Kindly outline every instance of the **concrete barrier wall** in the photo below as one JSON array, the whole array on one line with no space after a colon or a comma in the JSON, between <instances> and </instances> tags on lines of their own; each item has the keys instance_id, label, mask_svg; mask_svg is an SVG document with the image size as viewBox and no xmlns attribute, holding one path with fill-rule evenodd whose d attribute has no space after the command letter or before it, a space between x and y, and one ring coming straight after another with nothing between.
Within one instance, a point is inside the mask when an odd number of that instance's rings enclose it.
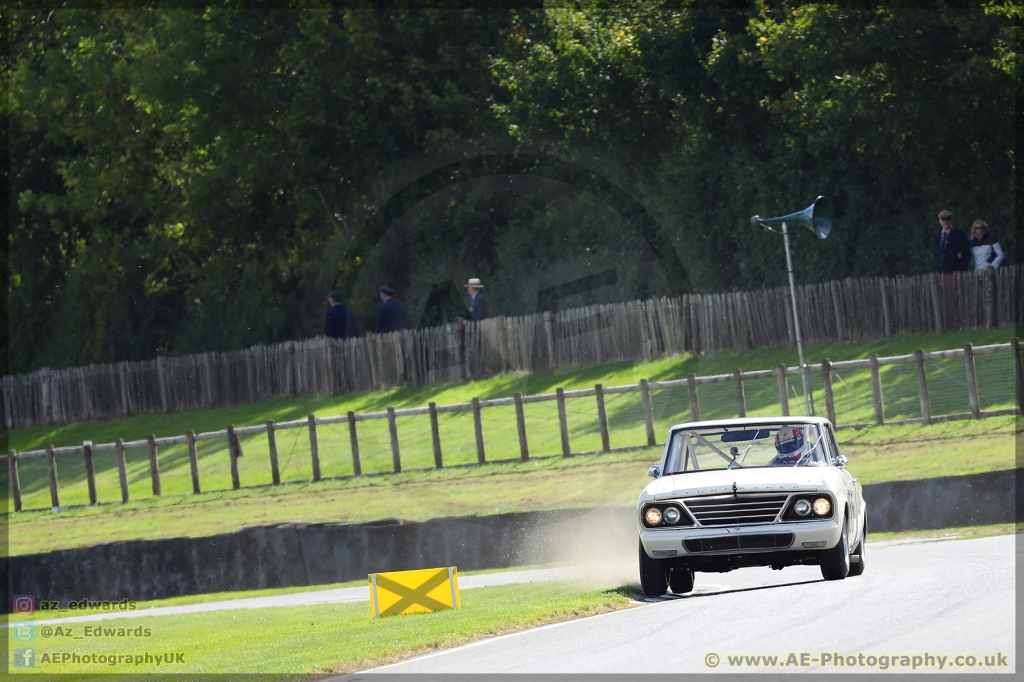
<instances>
[{"instance_id":1,"label":"concrete barrier wall","mask_svg":"<svg viewBox=\"0 0 1024 682\"><path fill-rule=\"evenodd\" d=\"M499 568L560 560L570 556L592 556L610 553L630 557L636 550L636 527L632 508L513 513L482 517L441 518L423 522L388 520L366 523L289 524L250 528L211 537L128 541L41 554L12 557L3 561L1 580L9 588L4 595L4 613L9 613L12 595L31 594L41 599L149 600L204 593L327 584L364 578L370 572L456 565L463 570ZM1020 505L1024 469L864 486L871 531L876 532L991 524L1024 520Z\"/></svg>"}]
</instances>

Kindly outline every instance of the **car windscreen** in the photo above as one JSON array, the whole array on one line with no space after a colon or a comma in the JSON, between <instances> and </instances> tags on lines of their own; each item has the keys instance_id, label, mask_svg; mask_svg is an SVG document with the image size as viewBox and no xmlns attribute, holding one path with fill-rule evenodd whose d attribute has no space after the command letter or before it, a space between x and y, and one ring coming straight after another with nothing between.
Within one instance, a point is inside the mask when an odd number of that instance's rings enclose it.
<instances>
[{"instance_id":1,"label":"car windscreen","mask_svg":"<svg viewBox=\"0 0 1024 682\"><path fill-rule=\"evenodd\" d=\"M723 426L676 430L672 434L664 469L666 474L675 474L702 470L800 466L826 466L832 461L828 443L818 424L790 422L738 427Z\"/></svg>"}]
</instances>

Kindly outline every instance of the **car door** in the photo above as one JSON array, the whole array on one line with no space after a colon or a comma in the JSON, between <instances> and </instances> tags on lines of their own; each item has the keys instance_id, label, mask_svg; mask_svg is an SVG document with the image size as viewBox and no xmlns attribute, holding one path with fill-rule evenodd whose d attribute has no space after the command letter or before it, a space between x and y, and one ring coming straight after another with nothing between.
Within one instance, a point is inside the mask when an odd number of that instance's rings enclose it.
<instances>
[{"instance_id":1,"label":"car door","mask_svg":"<svg viewBox=\"0 0 1024 682\"><path fill-rule=\"evenodd\" d=\"M852 535L850 537L851 546L855 545L863 526L863 508L862 487L858 477L856 477L844 467L838 468L845 484L848 500L850 505L852 521L847 526ZM835 459L841 454L831 423L826 428L829 445Z\"/></svg>"}]
</instances>

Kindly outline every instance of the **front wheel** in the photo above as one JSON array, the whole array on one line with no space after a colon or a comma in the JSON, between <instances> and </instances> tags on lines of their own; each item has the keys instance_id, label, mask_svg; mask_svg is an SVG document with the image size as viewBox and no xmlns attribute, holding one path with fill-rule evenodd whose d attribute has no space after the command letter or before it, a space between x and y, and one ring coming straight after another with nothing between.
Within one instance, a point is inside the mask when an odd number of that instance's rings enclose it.
<instances>
[{"instance_id":1,"label":"front wheel","mask_svg":"<svg viewBox=\"0 0 1024 682\"><path fill-rule=\"evenodd\" d=\"M854 577L862 575L865 569L865 552L867 533L867 519L865 518L864 526L860 540L853 553L859 560L855 563L851 562L848 577Z\"/></svg>"},{"instance_id":2,"label":"front wheel","mask_svg":"<svg viewBox=\"0 0 1024 682\"><path fill-rule=\"evenodd\" d=\"M641 585L642 590L647 597L659 597L665 594L668 588L668 569L663 561L649 558L640 541L639 546L639 566Z\"/></svg>"},{"instance_id":3,"label":"front wheel","mask_svg":"<svg viewBox=\"0 0 1024 682\"><path fill-rule=\"evenodd\" d=\"M844 522L840 540L835 547L822 551L820 565L822 575L825 580L841 580L846 578L850 571L850 558L847 529Z\"/></svg>"}]
</instances>

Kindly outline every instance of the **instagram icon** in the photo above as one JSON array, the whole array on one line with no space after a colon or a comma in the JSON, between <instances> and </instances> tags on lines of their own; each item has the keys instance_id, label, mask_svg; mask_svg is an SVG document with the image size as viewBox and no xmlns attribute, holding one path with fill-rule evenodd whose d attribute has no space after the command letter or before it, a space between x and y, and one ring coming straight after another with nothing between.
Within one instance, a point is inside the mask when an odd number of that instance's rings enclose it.
<instances>
[{"instance_id":1,"label":"instagram icon","mask_svg":"<svg viewBox=\"0 0 1024 682\"><path fill-rule=\"evenodd\" d=\"M33 614L35 611L35 597L32 595L15 595L13 599L13 612L17 614Z\"/></svg>"}]
</instances>

